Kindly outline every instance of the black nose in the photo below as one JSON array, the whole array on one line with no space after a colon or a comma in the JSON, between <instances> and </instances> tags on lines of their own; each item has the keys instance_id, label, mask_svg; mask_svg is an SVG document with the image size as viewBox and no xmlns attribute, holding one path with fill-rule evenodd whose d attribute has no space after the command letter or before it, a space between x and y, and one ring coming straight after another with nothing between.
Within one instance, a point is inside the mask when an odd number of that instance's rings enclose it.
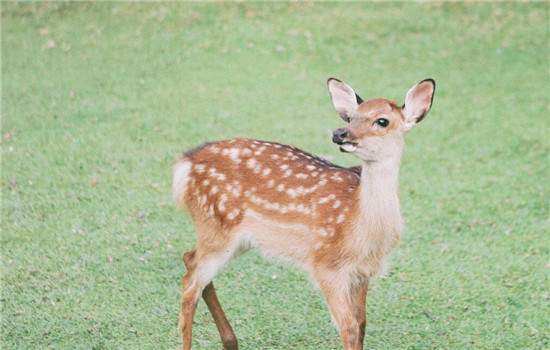
<instances>
[{"instance_id":1,"label":"black nose","mask_svg":"<svg viewBox=\"0 0 550 350\"><path fill-rule=\"evenodd\" d=\"M348 136L348 130L347 132L346 128L339 128L333 132L333 136L332 141L337 144L341 144L344 143L345 138Z\"/></svg>"}]
</instances>

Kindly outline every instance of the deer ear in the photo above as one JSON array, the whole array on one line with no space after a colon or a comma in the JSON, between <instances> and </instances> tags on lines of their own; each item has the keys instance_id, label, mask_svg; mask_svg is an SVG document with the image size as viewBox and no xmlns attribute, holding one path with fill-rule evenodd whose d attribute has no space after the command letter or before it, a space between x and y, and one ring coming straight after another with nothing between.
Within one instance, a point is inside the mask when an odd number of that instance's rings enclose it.
<instances>
[{"instance_id":1,"label":"deer ear","mask_svg":"<svg viewBox=\"0 0 550 350\"><path fill-rule=\"evenodd\" d=\"M434 79L425 79L412 87L406 94L405 103L402 108L402 112L405 119L407 129L409 129L423 119L427 114L431 107L433 101L436 85Z\"/></svg>"},{"instance_id":2,"label":"deer ear","mask_svg":"<svg viewBox=\"0 0 550 350\"><path fill-rule=\"evenodd\" d=\"M335 78L328 78L327 85L332 102L334 107L340 116L344 121L349 122L354 112L357 108L359 104L363 102L363 101L354 91L350 86L339 80Z\"/></svg>"}]
</instances>

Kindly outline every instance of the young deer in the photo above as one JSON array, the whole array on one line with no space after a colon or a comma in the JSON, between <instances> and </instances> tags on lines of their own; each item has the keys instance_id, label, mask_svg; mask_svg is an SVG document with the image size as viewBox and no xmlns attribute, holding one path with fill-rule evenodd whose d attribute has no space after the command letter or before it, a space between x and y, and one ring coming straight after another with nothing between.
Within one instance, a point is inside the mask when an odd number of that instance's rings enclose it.
<instances>
[{"instance_id":1,"label":"young deer","mask_svg":"<svg viewBox=\"0 0 550 350\"><path fill-rule=\"evenodd\" d=\"M249 139L235 139L204 144L184 154L175 165L173 180L173 194L178 206L186 208L190 213L197 231L197 247L183 256L187 271L183 278L180 323L184 349L190 349L193 317L201 293L216 323L225 349L237 349L237 340L216 296L212 281L221 268L233 257L253 247L270 256L293 262L309 272L325 297L333 319L339 330L345 349L362 349L366 322L366 298L369 280L384 270L386 257L399 241L402 224L398 194L398 175L405 133L425 117L431 107L436 83L430 79L423 80L410 89L401 108L387 99L362 100L351 87L332 77L327 83L333 105L348 126L334 131L332 140L344 152L353 153L363 162L361 167L343 168L291 146Z\"/></svg>"}]
</instances>

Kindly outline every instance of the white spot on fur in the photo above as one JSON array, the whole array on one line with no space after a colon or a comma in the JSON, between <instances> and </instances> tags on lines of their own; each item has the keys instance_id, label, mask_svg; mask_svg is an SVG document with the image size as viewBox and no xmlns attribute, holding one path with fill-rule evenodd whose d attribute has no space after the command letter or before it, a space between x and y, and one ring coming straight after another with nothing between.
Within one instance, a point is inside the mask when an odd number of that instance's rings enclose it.
<instances>
[{"instance_id":1,"label":"white spot on fur","mask_svg":"<svg viewBox=\"0 0 550 350\"><path fill-rule=\"evenodd\" d=\"M271 169L269 168L264 168L264 170L262 172L262 176L266 176L270 174L271 173Z\"/></svg>"},{"instance_id":2,"label":"white spot on fur","mask_svg":"<svg viewBox=\"0 0 550 350\"><path fill-rule=\"evenodd\" d=\"M342 214L339 214L337 218L336 223L339 224L343 222L344 222L345 218L345 215L341 213Z\"/></svg>"},{"instance_id":3,"label":"white spot on fur","mask_svg":"<svg viewBox=\"0 0 550 350\"><path fill-rule=\"evenodd\" d=\"M257 162L255 158L252 158L248 159L246 164L248 168L252 169L256 166Z\"/></svg>"},{"instance_id":4,"label":"white spot on fur","mask_svg":"<svg viewBox=\"0 0 550 350\"><path fill-rule=\"evenodd\" d=\"M254 153L256 155L261 155L266 148L266 146L262 146L258 148Z\"/></svg>"},{"instance_id":5,"label":"white spot on fur","mask_svg":"<svg viewBox=\"0 0 550 350\"><path fill-rule=\"evenodd\" d=\"M297 175L296 173L296 178L301 179L307 179L308 177L308 175L303 173L298 173Z\"/></svg>"},{"instance_id":6,"label":"white spot on fur","mask_svg":"<svg viewBox=\"0 0 550 350\"><path fill-rule=\"evenodd\" d=\"M205 165L203 164L196 164L194 167L195 171L200 174L204 173L205 169Z\"/></svg>"},{"instance_id":7,"label":"white spot on fur","mask_svg":"<svg viewBox=\"0 0 550 350\"><path fill-rule=\"evenodd\" d=\"M234 163L239 164L241 161L239 157L240 151L238 148L232 148L230 149L229 150L229 156Z\"/></svg>"},{"instance_id":8,"label":"white spot on fur","mask_svg":"<svg viewBox=\"0 0 550 350\"><path fill-rule=\"evenodd\" d=\"M283 184L279 184L276 188L276 190L280 192L284 191L285 185Z\"/></svg>"},{"instance_id":9,"label":"white spot on fur","mask_svg":"<svg viewBox=\"0 0 550 350\"><path fill-rule=\"evenodd\" d=\"M270 188L272 188L274 186L275 182L273 179L270 179L267 183L267 187Z\"/></svg>"},{"instance_id":10,"label":"white spot on fur","mask_svg":"<svg viewBox=\"0 0 550 350\"><path fill-rule=\"evenodd\" d=\"M245 156L249 156L253 153L252 152L250 149L246 148L245 147L242 151L242 155Z\"/></svg>"},{"instance_id":11,"label":"white spot on fur","mask_svg":"<svg viewBox=\"0 0 550 350\"><path fill-rule=\"evenodd\" d=\"M210 191L210 194L214 195L215 194L219 192L219 190L218 186L213 186Z\"/></svg>"},{"instance_id":12,"label":"white spot on fur","mask_svg":"<svg viewBox=\"0 0 550 350\"><path fill-rule=\"evenodd\" d=\"M283 177L285 177L285 178L290 176L291 174L292 176L292 170L290 169L288 169L284 172Z\"/></svg>"},{"instance_id":13,"label":"white spot on fur","mask_svg":"<svg viewBox=\"0 0 550 350\"><path fill-rule=\"evenodd\" d=\"M220 199L218 203L218 210L221 212L225 212L226 209L225 204L227 200L227 196L225 193L220 196Z\"/></svg>"},{"instance_id":14,"label":"white spot on fur","mask_svg":"<svg viewBox=\"0 0 550 350\"><path fill-rule=\"evenodd\" d=\"M239 209L235 209L231 211L227 216L228 219L231 220L235 219L238 215L240 212L240 210Z\"/></svg>"},{"instance_id":15,"label":"white spot on fur","mask_svg":"<svg viewBox=\"0 0 550 350\"><path fill-rule=\"evenodd\" d=\"M279 159L279 155L275 154L273 154L269 157L271 157L271 159L275 160Z\"/></svg>"},{"instance_id":16,"label":"white spot on fur","mask_svg":"<svg viewBox=\"0 0 550 350\"><path fill-rule=\"evenodd\" d=\"M336 200L332 206L332 208L336 208L335 209L340 207L341 203L341 201L340 200Z\"/></svg>"},{"instance_id":17,"label":"white spot on fur","mask_svg":"<svg viewBox=\"0 0 550 350\"><path fill-rule=\"evenodd\" d=\"M240 191L239 189L234 187L231 191L232 195L237 198L240 197L241 192Z\"/></svg>"},{"instance_id":18,"label":"white spot on fur","mask_svg":"<svg viewBox=\"0 0 550 350\"><path fill-rule=\"evenodd\" d=\"M289 165L287 164L283 164L278 168L283 171L288 169L289 167Z\"/></svg>"}]
</instances>

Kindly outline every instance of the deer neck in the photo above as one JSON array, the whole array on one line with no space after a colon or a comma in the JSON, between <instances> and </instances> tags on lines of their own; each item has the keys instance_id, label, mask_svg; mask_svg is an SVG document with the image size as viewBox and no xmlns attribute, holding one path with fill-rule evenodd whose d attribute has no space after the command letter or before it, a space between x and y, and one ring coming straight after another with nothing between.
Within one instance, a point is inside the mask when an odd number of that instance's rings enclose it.
<instances>
[{"instance_id":1,"label":"deer neck","mask_svg":"<svg viewBox=\"0 0 550 350\"><path fill-rule=\"evenodd\" d=\"M399 178L400 157L396 157L392 159L385 159L384 161L368 162L363 162L360 184L360 205L362 213L370 215L366 211L378 213L388 211L392 211L399 208L398 192Z\"/></svg>"},{"instance_id":2,"label":"deer neck","mask_svg":"<svg viewBox=\"0 0 550 350\"><path fill-rule=\"evenodd\" d=\"M398 193L400 158L400 156L381 161L373 162L365 162L362 166L362 170L359 191L359 212L358 219L354 232L355 243L361 250L363 255L369 256L373 254L380 257L386 256L399 239L402 223Z\"/></svg>"}]
</instances>

